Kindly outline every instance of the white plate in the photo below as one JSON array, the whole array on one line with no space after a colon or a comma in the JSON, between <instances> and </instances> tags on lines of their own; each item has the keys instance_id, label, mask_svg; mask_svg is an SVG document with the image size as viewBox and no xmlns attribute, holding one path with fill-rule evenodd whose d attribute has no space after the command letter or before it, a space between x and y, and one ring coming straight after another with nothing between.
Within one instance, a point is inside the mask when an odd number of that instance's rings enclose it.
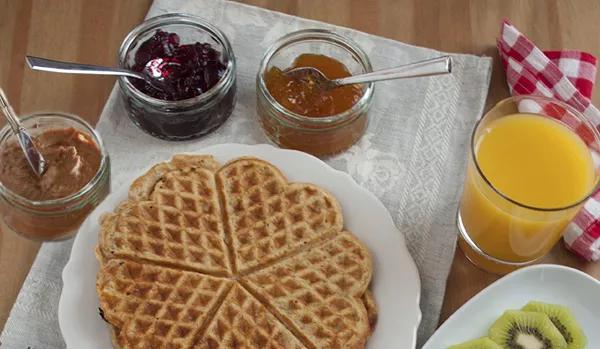
<instances>
[{"instance_id":1,"label":"white plate","mask_svg":"<svg viewBox=\"0 0 600 349\"><path fill-rule=\"evenodd\" d=\"M429 340L422 349L444 349L451 345L487 335L487 330L496 319L507 309L519 309L531 300L535 300L564 305L571 309L578 322L582 327L588 339L588 349L600 348L600 282L580 271L568 267L556 265L534 265L514 272L497 281L471 299L452 315L437 331Z\"/></svg>"},{"instance_id":2,"label":"white plate","mask_svg":"<svg viewBox=\"0 0 600 349\"><path fill-rule=\"evenodd\" d=\"M330 191L339 201L343 209L345 227L358 236L370 249L374 258L374 273L372 288L379 307L379 315L377 327L368 344L368 348L415 348L416 332L421 316L419 308L420 281L417 269L405 245L404 238L395 226L389 213L380 201L372 194L360 186L347 174L333 169L319 159L298 151L282 150L266 145L254 146L231 144L208 147L198 153L213 155L222 163L236 157L247 155L262 158L278 166L290 180L314 183ZM112 211L116 205L127 197L127 190L132 180L144 172L133 173L120 189L110 195L84 222L75 240L70 258L63 272L63 288L59 305L59 325L68 348L105 349L111 347L108 328L97 313L99 305L95 287L95 279L99 266L94 255L99 229L98 219L102 213Z\"/></svg>"}]
</instances>

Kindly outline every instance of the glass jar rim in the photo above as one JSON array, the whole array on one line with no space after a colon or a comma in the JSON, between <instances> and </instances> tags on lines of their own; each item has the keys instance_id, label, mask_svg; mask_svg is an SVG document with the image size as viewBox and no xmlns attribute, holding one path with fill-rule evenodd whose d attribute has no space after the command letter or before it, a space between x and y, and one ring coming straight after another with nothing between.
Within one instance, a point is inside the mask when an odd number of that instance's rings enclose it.
<instances>
[{"instance_id":1,"label":"glass jar rim","mask_svg":"<svg viewBox=\"0 0 600 349\"><path fill-rule=\"evenodd\" d=\"M476 134L483 121L490 111L503 105L512 102L517 103L521 100L543 101L555 104L573 114L587 126L592 132L596 142L600 142L600 134L590 121L585 115L566 103L549 97L538 95L521 95L519 96L510 96L494 104L476 123L471 134L470 155L477 170L477 173L492 190L501 197L513 204L526 209L542 212L556 212L565 210L576 207L591 197L600 187L600 175L596 175L596 182L592 189L582 198L574 203L566 206L545 208L528 205L513 199L495 187L485 175L478 162L475 149L476 145ZM532 112L531 114L535 114L546 117L550 117L545 115ZM555 121L563 124L559 119Z\"/></svg>"},{"instance_id":2,"label":"glass jar rim","mask_svg":"<svg viewBox=\"0 0 600 349\"><path fill-rule=\"evenodd\" d=\"M92 136L94 141L98 146L101 153L101 161L97 172L87 184L79 190L67 196L61 198L46 200L31 200L17 194L8 188L0 181L0 195L6 196L13 202L17 202L18 204L32 208L38 208L51 207L56 205L67 204L77 200L84 196L95 188L104 175L105 168L108 164L108 153L100 136L96 130L86 121L76 115L63 112L50 112L37 112L26 115L19 119L23 122L35 119L52 118L66 119L83 126L84 130ZM12 135L12 131L7 124L0 131L0 147Z\"/></svg>"},{"instance_id":3,"label":"glass jar rim","mask_svg":"<svg viewBox=\"0 0 600 349\"><path fill-rule=\"evenodd\" d=\"M164 100L152 97L145 94L134 86L127 77L118 77L120 86L126 86L137 98L141 99L150 104L170 107L174 108L179 107L191 106L211 100L216 95L223 89L233 77L235 73L235 56L230 42L222 31L210 23L198 17L182 13L171 13L150 18L141 23L129 32L121 44L118 55L118 60L120 68L126 68L125 63L126 56L133 42L139 35L158 28L164 25L177 24L181 24L195 27L203 30L210 34L213 39L217 40L223 48L222 54L226 62L226 69L223 75L216 84L207 91L191 98L181 100L171 101Z\"/></svg>"},{"instance_id":4,"label":"glass jar rim","mask_svg":"<svg viewBox=\"0 0 600 349\"><path fill-rule=\"evenodd\" d=\"M307 40L315 40L327 41L350 52L358 61L367 73L372 71L372 66L367 54L364 51L354 40L329 30L323 29L305 29L286 34L273 43L266 51L260 63L257 75L257 83L258 87L267 100L280 114L285 116L296 122L319 126L334 125L340 122L346 121L359 112L372 99L374 88L374 83L367 83L363 94L357 102L349 109L341 113L324 117L310 117L295 113L285 108L269 93L264 80L264 74L270 61L274 55L282 49L290 45Z\"/></svg>"}]
</instances>

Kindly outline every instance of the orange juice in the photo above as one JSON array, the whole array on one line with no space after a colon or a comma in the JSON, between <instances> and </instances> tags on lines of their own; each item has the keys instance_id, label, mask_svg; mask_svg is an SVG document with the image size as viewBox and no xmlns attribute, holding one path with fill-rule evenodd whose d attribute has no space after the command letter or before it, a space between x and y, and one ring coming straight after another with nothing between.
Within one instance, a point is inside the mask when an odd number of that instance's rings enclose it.
<instances>
[{"instance_id":1,"label":"orange juice","mask_svg":"<svg viewBox=\"0 0 600 349\"><path fill-rule=\"evenodd\" d=\"M533 114L512 114L492 120L479 132L480 136L475 140L474 150L477 163L485 179L480 174L472 158L469 160L459 218L471 242L487 255L499 260L512 263L530 262L546 254L558 240L567 223L573 218L579 206L558 210L575 204L587 196L596 183L595 170L590 150L578 136L564 125L547 117ZM468 257L473 259L473 254L465 251ZM465 241L461 241L461 248L465 249Z\"/></svg>"}]
</instances>

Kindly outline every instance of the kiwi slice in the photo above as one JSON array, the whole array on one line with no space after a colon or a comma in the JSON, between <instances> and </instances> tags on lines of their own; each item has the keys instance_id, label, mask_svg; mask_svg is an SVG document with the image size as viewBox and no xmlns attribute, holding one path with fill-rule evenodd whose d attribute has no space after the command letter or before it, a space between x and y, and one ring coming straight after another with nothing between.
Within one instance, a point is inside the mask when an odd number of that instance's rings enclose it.
<instances>
[{"instance_id":1,"label":"kiwi slice","mask_svg":"<svg viewBox=\"0 0 600 349\"><path fill-rule=\"evenodd\" d=\"M478 339L472 340L462 343L451 346L447 349L501 349L503 348L487 337L483 337Z\"/></svg>"},{"instance_id":2,"label":"kiwi slice","mask_svg":"<svg viewBox=\"0 0 600 349\"><path fill-rule=\"evenodd\" d=\"M567 343L559 331L548 317L544 313L508 310L495 322L489 330L489 337L504 349L567 349Z\"/></svg>"},{"instance_id":3,"label":"kiwi slice","mask_svg":"<svg viewBox=\"0 0 600 349\"><path fill-rule=\"evenodd\" d=\"M538 312L546 314L563 336L567 344L567 349L584 349L587 344L587 339L583 331L568 308L564 306L545 303L537 301L531 301L522 308L523 311Z\"/></svg>"}]
</instances>

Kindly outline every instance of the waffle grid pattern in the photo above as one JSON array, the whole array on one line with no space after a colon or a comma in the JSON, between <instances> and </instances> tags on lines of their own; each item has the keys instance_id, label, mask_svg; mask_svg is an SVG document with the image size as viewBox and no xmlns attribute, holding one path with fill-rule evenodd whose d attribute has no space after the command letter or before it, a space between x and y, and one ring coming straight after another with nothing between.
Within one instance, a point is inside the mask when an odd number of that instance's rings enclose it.
<instances>
[{"instance_id":1,"label":"waffle grid pattern","mask_svg":"<svg viewBox=\"0 0 600 349\"><path fill-rule=\"evenodd\" d=\"M194 170L169 172L157 182L149 201L135 202L127 205L117 217L115 230L105 232L109 235L110 255L123 258L140 258L159 263L173 263L181 267L186 267L200 272L218 275L231 275L230 265L224 242L225 238L218 199L217 191L212 174L205 170Z\"/></svg>"},{"instance_id":2,"label":"waffle grid pattern","mask_svg":"<svg viewBox=\"0 0 600 349\"><path fill-rule=\"evenodd\" d=\"M302 349L306 347L259 302L240 285L235 285L225 300L219 308L199 347L204 349L221 348L255 348L274 349L279 348Z\"/></svg>"},{"instance_id":3,"label":"waffle grid pattern","mask_svg":"<svg viewBox=\"0 0 600 349\"><path fill-rule=\"evenodd\" d=\"M119 329L119 333L115 333L116 342L120 347L141 349L154 348L191 348L203 323L211 309L216 306L220 297L231 285L231 281L201 274L169 269L151 265L114 259L103 266L104 270L98 282L99 286L103 291L99 299L104 307L112 310L104 312L105 317L114 327Z\"/></svg>"},{"instance_id":4,"label":"waffle grid pattern","mask_svg":"<svg viewBox=\"0 0 600 349\"><path fill-rule=\"evenodd\" d=\"M257 267L289 253L305 244L320 238L331 232L338 232L342 230L341 210L335 199L316 186L297 183L288 184L286 179L275 168L250 160L239 160L231 163L217 174L217 179L223 191L223 200L227 216L228 231L232 232L232 244L236 262L235 269L241 272Z\"/></svg>"},{"instance_id":5,"label":"waffle grid pattern","mask_svg":"<svg viewBox=\"0 0 600 349\"><path fill-rule=\"evenodd\" d=\"M130 201L105 219L102 229L99 250L102 267L99 273L97 287L106 320L112 325L115 344L120 348L207 348L307 348L312 349L363 348L370 333L373 314L368 314L364 299L372 273L372 262L368 251L352 234L343 231L341 210L336 200L322 189L309 184L289 183L275 167L261 160L250 158L240 158L229 163L216 172L192 167L171 169L157 180L146 201Z\"/></svg>"},{"instance_id":6,"label":"waffle grid pattern","mask_svg":"<svg viewBox=\"0 0 600 349\"><path fill-rule=\"evenodd\" d=\"M280 311L284 317L309 338L312 343L320 343L324 337L332 340L325 348L344 348L346 343L357 343L356 332L357 323L362 329L369 326L364 303L359 298L366 292L363 285L368 284L370 277L370 265L369 256L364 253L364 249L347 233L343 233L327 241L317 249L311 249L250 275L244 280L251 289L265 297L267 302Z\"/></svg>"}]
</instances>

